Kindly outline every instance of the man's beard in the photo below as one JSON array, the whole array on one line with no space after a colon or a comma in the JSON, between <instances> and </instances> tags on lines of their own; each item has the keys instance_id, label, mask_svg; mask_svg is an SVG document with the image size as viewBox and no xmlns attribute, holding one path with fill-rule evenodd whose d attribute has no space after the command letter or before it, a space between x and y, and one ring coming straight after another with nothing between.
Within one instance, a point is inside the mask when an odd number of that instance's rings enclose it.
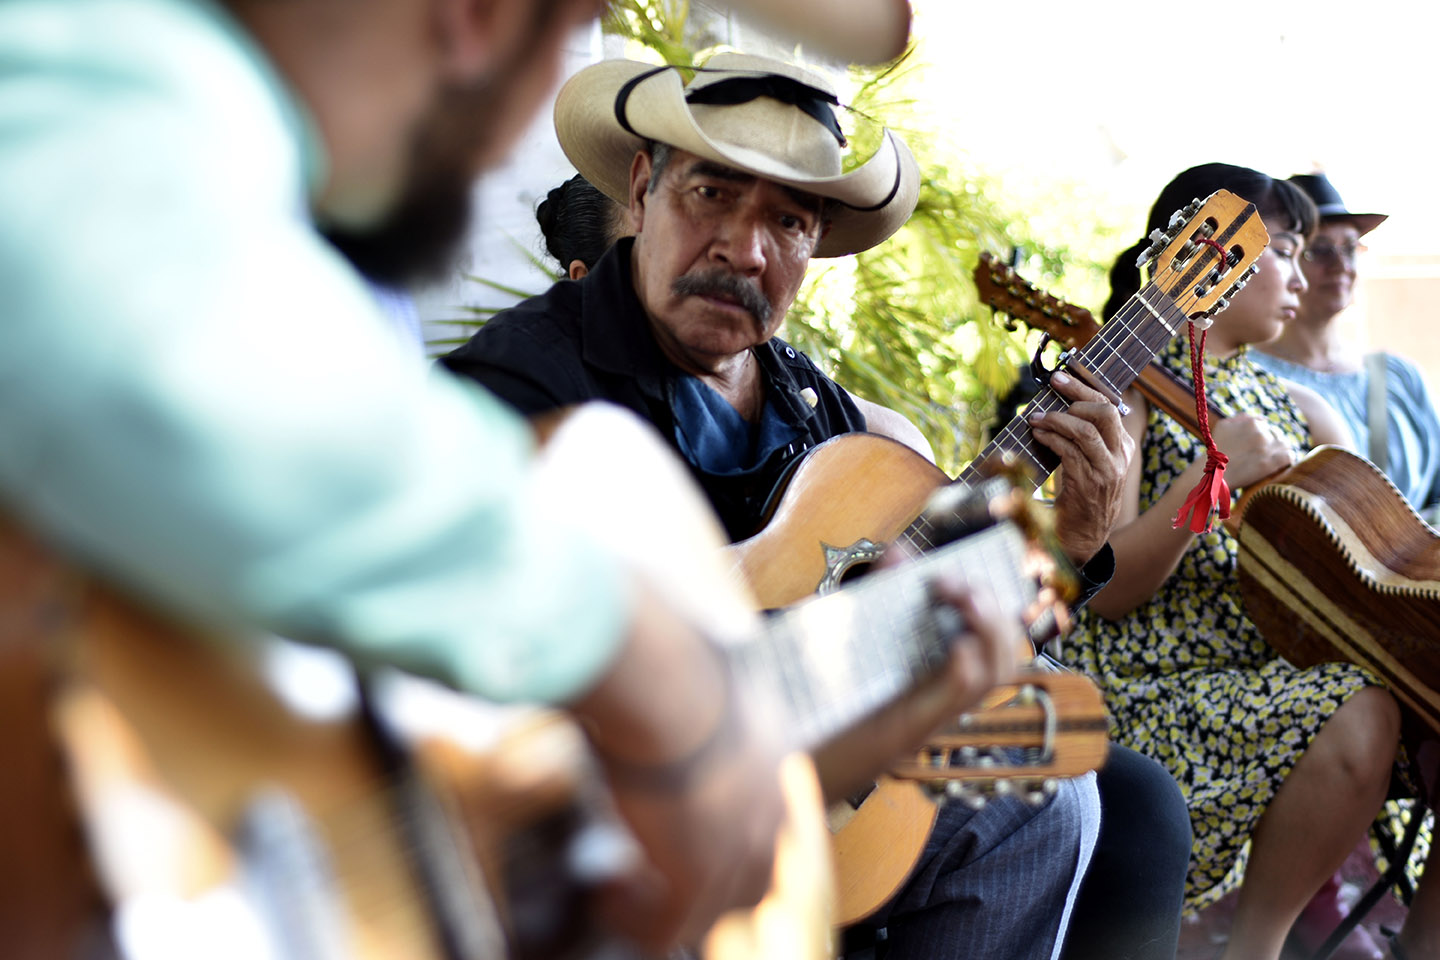
<instances>
[{"instance_id":1,"label":"man's beard","mask_svg":"<svg viewBox=\"0 0 1440 960\"><path fill-rule=\"evenodd\" d=\"M492 81L443 92L412 137L411 161L407 179L396 205L375 225L362 228L333 225L322 226L322 234L364 275L382 283L397 285L442 279L454 268L460 245L470 227L475 158L491 126L491 112L497 99Z\"/></svg>"}]
</instances>

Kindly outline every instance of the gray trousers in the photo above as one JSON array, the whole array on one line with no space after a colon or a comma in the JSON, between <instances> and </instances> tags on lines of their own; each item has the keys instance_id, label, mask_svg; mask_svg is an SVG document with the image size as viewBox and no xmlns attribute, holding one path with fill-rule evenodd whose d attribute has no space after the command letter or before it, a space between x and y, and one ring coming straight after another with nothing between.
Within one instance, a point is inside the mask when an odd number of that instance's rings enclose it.
<instances>
[{"instance_id":1,"label":"gray trousers","mask_svg":"<svg viewBox=\"0 0 1440 960\"><path fill-rule=\"evenodd\" d=\"M1053 960L1058 957L1072 908L1099 832L1100 808L1094 773L1060 783L1059 793L1037 808L1015 798L993 799L977 812L957 802L944 805L916 870L899 894L863 926L883 930L879 952L889 960Z\"/></svg>"}]
</instances>

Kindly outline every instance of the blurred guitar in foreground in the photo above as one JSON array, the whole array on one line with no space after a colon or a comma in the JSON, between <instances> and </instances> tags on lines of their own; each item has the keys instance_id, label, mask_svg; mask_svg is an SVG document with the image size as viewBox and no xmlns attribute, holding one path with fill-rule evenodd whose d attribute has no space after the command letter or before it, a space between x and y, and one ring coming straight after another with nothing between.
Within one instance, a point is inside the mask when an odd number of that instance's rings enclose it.
<instances>
[{"instance_id":1,"label":"blurred guitar in foreground","mask_svg":"<svg viewBox=\"0 0 1440 960\"><path fill-rule=\"evenodd\" d=\"M57 572L2 597L8 648L29 651L34 736L53 734L51 760L28 766L37 795L70 796L83 832L52 823L73 870L53 888L23 883L37 868L17 859L0 864L13 899L0 907L9 956L61 957L106 929L116 932L132 960L204 955L291 960L356 960L505 957L627 957L634 951L610 938L590 896L635 854L612 818L578 732L554 718L524 724L526 735L476 753L463 738L409 737L369 699L317 716L278 693L256 655L261 646L204 639L57 565ZM704 532L719 540L714 519L700 510L681 517L664 506L667 490L691 491L674 458L644 459L659 441L615 434L618 414L583 410L552 437L536 480L544 504L574 494L577 474L606 507L596 535L695 547L685 553L652 551L639 569L681 613L696 617L723 640L747 699L773 698L775 726L797 749L823 742L904 693L944 662L957 625L949 608L936 608L929 585L940 570L1005 571L1001 607L1016 618L1037 599L1023 530L982 507L983 520L950 545L756 624L753 608ZM698 948L705 958L827 958L835 921L829 843L812 769L798 749L782 769L791 818L781 833L772 893L757 909L723 917ZM978 752L1011 748L1018 759L1070 763L1071 741L1055 727L1061 699L1026 691L956 730L954 756L926 753L910 774L941 789L956 777L990 781L1005 773ZM645 511L625 519L599 477L603 463L625 464L616 480ZM0 537L0 569L37 570L25 539ZM0 825L0 851L19 850L42 822Z\"/></svg>"}]
</instances>

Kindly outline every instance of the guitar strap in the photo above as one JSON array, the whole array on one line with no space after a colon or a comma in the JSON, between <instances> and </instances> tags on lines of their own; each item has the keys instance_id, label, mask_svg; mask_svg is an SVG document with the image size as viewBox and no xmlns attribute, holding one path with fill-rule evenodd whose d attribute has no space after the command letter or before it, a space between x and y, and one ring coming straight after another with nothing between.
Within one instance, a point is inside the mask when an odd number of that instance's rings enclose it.
<instances>
[{"instance_id":1,"label":"guitar strap","mask_svg":"<svg viewBox=\"0 0 1440 960\"><path fill-rule=\"evenodd\" d=\"M1367 423L1369 432L1368 455L1371 462L1383 472L1387 472L1388 450L1387 375L1386 353L1374 352L1365 356L1365 368L1367 372Z\"/></svg>"}]
</instances>

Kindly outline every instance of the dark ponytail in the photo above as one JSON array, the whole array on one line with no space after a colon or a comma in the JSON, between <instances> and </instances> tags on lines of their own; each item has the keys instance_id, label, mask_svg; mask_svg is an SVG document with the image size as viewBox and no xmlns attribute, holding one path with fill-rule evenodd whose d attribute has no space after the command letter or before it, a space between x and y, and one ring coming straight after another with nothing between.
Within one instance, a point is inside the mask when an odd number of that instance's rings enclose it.
<instances>
[{"instance_id":1,"label":"dark ponytail","mask_svg":"<svg viewBox=\"0 0 1440 960\"><path fill-rule=\"evenodd\" d=\"M1102 317L1107 320L1114 316L1129 298L1139 291L1142 285L1141 273L1135 262L1149 242L1142 240L1120 254L1109 271L1111 293L1104 306Z\"/></svg>"}]
</instances>

